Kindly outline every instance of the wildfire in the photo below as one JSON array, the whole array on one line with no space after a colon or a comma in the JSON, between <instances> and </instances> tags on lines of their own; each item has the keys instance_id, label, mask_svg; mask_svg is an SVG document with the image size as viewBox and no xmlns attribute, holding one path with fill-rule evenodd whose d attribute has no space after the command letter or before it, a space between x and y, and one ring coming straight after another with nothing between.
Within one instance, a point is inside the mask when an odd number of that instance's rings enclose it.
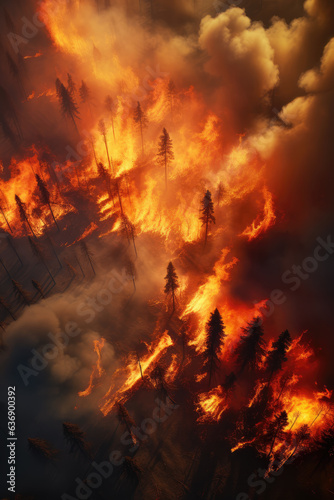
<instances>
[{"instance_id":1,"label":"wildfire","mask_svg":"<svg viewBox=\"0 0 334 500\"><path fill-rule=\"evenodd\" d=\"M93 388L98 380L102 377L104 371L102 367L101 360L102 355L101 353L105 343L105 339L101 338L100 340L94 340L94 350L97 355L97 361L92 370L88 387L85 390L78 393L79 397L85 397L92 393Z\"/></svg>"},{"instance_id":2,"label":"wildfire","mask_svg":"<svg viewBox=\"0 0 334 500\"><path fill-rule=\"evenodd\" d=\"M220 421L221 416L228 406L225 401L225 395L223 390L221 386L218 386L207 393L199 394L198 399L198 406L197 411L200 413L199 422L206 422L204 421L209 420Z\"/></svg>"},{"instance_id":3,"label":"wildfire","mask_svg":"<svg viewBox=\"0 0 334 500\"><path fill-rule=\"evenodd\" d=\"M248 227L244 230L241 236L246 236L248 239L250 241L256 238L261 234L266 231L275 223L276 219L273 202L273 196L265 186L263 189L263 195L265 202L263 210L263 218L259 215L255 221Z\"/></svg>"},{"instance_id":4,"label":"wildfire","mask_svg":"<svg viewBox=\"0 0 334 500\"><path fill-rule=\"evenodd\" d=\"M173 344L172 340L166 330L161 337L154 342L152 344L149 348L149 353L139 361L137 356L130 356L126 361L126 367L116 371L112 378L110 387L104 398L104 402L101 403L100 408L103 415L107 415L112 409L116 401L123 400L126 396L133 388L161 357L166 349ZM121 386L118 390L114 391L114 387L117 380L121 382Z\"/></svg>"}]
</instances>

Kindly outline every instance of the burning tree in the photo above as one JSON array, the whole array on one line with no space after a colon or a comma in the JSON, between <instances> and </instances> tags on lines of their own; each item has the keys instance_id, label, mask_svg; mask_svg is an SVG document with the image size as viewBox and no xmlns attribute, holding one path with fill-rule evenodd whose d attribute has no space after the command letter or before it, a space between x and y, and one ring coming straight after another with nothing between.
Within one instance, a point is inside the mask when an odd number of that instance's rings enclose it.
<instances>
[{"instance_id":1,"label":"burning tree","mask_svg":"<svg viewBox=\"0 0 334 500\"><path fill-rule=\"evenodd\" d=\"M71 74L69 72L67 75L67 89L73 98L76 92L76 86L75 82L74 82Z\"/></svg>"},{"instance_id":2,"label":"burning tree","mask_svg":"<svg viewBox=\"0 0 334 500\"><path fill-rule=\"evenodd\" d=\"M21 284L14 280L12 280L12 284L16 298L21 302L22 302L26 305L30 305L31 303L31 298L29 293L25 290L24 289Z\"/></svg>"},{"instance_id":3,"label":"burning tree","mask_svg":"<svg viewBox=\"0 0 334 500\"><path fill-rule=\"evenodd\" d=\"M237 345L235 353L236 354L237 362L240 366L241 372L246 368L254 370L260 362L265 353L265 341L263 340L264 332L262 327L260 318L258 317L252 320L247 326L246 328L242 328L243 334L240 338L239 344Z\"/></svg>"},{"instance_id":4,"label":"burning tree","mask_svg":"<svg viewBox=\"0 0 334 500\"><path fill-rule=\"evenodd\" d=\"M117 110L117 105L116 105L114 100L113 99L110 95L108 95L105 100L105 107L107 111L108 111L110 115L113 132L114 141L115 139L116 141L115 136L114 120Z\"/></svg>"},{"instance_id":5,"label":"burning tree","mask_svg":"<svg viewBox=\"0 0 334 500\"><path fill-rule=\"evenodd\" d=\"M219 360L219 356L221 349L224 344L224 340L226 336L225 331L225 327L221 316L217 308L216 308L214 312L212 313L208 322L206 326L206 334L205 349L203 353L204 361L204 369L208 369L209 379L209 389L211 386L212 378L218 368Z\"/></svg>"},{"instance_id":6,"label":"burning tree","mask_svg":"<svg viewBox=\"0 0 334 500\"><path fill-rule=\"evenodd\" d=\"M84 456L85 458L89 458L88 446L85 440L85 435L78 425L69 422L65 422L63 425L63 434L65 439L70 445L70 453L74 452L78 452Z\"/></svg>"},{"instance_id":7,"label":"burning tree","mask_svg":"<svg viewBox=\"0 0 334 500\"><path fill-rule=\"evenodd\" d=\"M75 128L78 133L76 121L79 117L79 110L77 105L72 94L63 84L58 78L56 81L56 88L57 94L62 111L64 116L69 116L73 122Z\"/></svg>"},{"instance_id":8,"label":"burning tree","mask_svg":"<svg viewBox=\"0 0 334 500\"><path fill-rule=\"evenodd\" d=\"M275 416L274 420L270 424L265 437L267 439L271 442L269 451L267 457L269 459L273 451L275 443L277 439L281 439L283 437L284 429L288 423L288 416L285 410L279 414Z\"/></svg>"},{"instance_id":9,"label":"burning tree","mask_svg":"<svg viewBox=\"0 0 334 500\"><path fill-rule=\"evenodd\" d=\"M129 241L132 240L134 249L137 258L137 251L135 242L136 230L135 225L131 222L127 216L127 215L123 214L121 218L121 229L123 233Z\"/></svg>"},{"instance_id":10,"label":"burning tree","mask_svg":"<svg viewBox=\"0 0 334 500\"><path fill-rule=\"evenodd\" d=\"M144 112L141 107L140 103L138 102L135 110L134 119L135 123L139 126L141 137L142 150L142 154L144 154L144 149L143 134L143 130L147 125L147 118Z\"/></svg>"},{"instance_id":11,"label":"burning tree","mask_svg":"<svg viewBox=\"0 0 334 500\"><path fill-rule=\"evenodd\" d=\"M271 380L274 374L282 369L283 363L287 361L286 355L289 348L291 346L292 340L288 330L281 333L277 341L273 342L272 347L268 354L267 359L267 369L270 375L269 381Z\"/></svg>"},{"instance_id":12,"label":"burning tree","mask_svg":"<svg viewBox=\"0 0 334 500\"><path fill-rule=\"evenodd\" d=\"M102 118L99 122L98 127L99 125L99 130L104 140L105 147L107 155L109 170L112 171L114 177L115 174L114 169L114 165L111 157L110 157L108 145L107 140L107 132L104 120Z\"/></svg>"},{"instance_id":13,"label":"burning tree","mask_svg":"<svg viewBox=\"0 0 334 500\"><path fill-rule=\"evenodd\" d=\"M158 156L160 162L164 165L165 169L165 185L167 190L167 185L168 177L167 172L168 164L174 159L173 146L172 141L165 127L159 140L159 147L157 156Z\"/></svg>"},{"instance_id":14,"label":"burning tree","mask_svg":"<svg viewBox=\"0 0 334 500\"><path fill-rule=\"evenodd\" d=\"M26 210L26 205L23 203L18 195L15 195L15 200L18 207L19 213L20 218L22 222L25 222L28 226L31 232L36 239L36 236L29 221Z\"/></svg>"},{"instance_id":15,"label":"burning tree","mask_svg":"<svg viewBox=\"0 0 334 500\"><path fill-rule=\"evenodd\" d=\"M165 294L172 297L173 308L172 313L174 313L175 309L175 302L176 296L175 298L176 291L179 287L178 277L174 266L171 261L168 265L167 270L167 275L165 276L166 284L164 290Z\"/></svg>"},{"instance_id":16,"label":"burning tree","mask_svg":"<svg viewBox=\"0 0 334 500\"><path fill-rule=\"evenodd\" d=\"M83 80L79 89L79 93L82 103L89 103L91 97L91 93L89 88Z\"/></svg>"},{"instance_id":17,"label":"burning tree","mask_svg":"<svg viewBox=\"0 0 334 500\"><path fill-rule=\"evenodd\" d=\"M212 222L214 225L216 221L214 215L214 208L212 200L211 191L207 190L203 199L201 203L202 203L201 214L200 219L202 222L202 226L205 226L205 245L203 246L206 246L208 234L208 230L209 226Z\"/></svg>"},{"instance_id":18,"label":"burning tree","mask_svg":"<svg viewBox=\"0 0 334 500\"><path fill-rule=\"evenodd\" d=\"M41 203L48 206L50 210L53 219L58 230L59 231L60 230L53 211L51 206L50 193L45 182L44 182L38 174L35 175L39 191Z\"/></svg>"}]
</instances>

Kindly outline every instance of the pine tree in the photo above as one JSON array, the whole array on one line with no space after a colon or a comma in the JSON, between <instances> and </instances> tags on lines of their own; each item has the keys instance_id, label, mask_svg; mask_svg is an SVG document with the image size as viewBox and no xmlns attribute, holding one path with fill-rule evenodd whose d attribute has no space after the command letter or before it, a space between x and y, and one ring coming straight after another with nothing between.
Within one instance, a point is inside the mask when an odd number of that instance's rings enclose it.
<instances>
[{"instance_id":1,"label":"pine tree","mask_svg":"<svg viewBox=\"0 0 334 500\"><path fill-rule=\"evenodd\" d=\"M274 374L282 369L283 363L287 361L286 355L289 348L291 346L292 340L288 330L281 333L277 341L273 342L272 348L269 352L267 358L267 369L270 375L270 380Z\"/></svg>"},{"instance_id":2,"label":"pine tree","mask_svg":"<svg viewBox=\"0 0 334 500\"><path fill-rule=\"evenodd\" d=\"M159 140L158 158L160 162L164 165L165 169L165 185L167 190L168 174L167 170L170 162L174 159L173 146L172 141L166 129L164 128Z\"/></svg>"},{"instance_id":3,"label":"pine tree","mask_svg":"<svg viewBox=\"0 0 334 500\"><path fill-rule=\"evenodd\" d=\"M36 236L32 228L27 215L26 209L26 205L23 203L18 195L15 195L15 200L18 207L20 218L22 222L26 222L31 232L36 239Z\"/></svg>"},{"instance_id":4,"label":"pine tree","mask_svg":"<svg viewBox=\"0 0 334 500\"><path fill-rule=\"evenodd\" d=\"M121 220L121 229L123 233L129 241L132 240L133 245L136 257L137 257L137 251L135 242L136 230L135 226L134 225L125 214L123 214Z\"/></svg>"},{"instance_id":5,"label":"pine tree","mask_svg":"<svg viewBox=\"0 0 334 500\"><path fill-rule=\"evenodd\" d=\"M56 283L54 278L47 264L46 265L46 260L43 252L39 244L33 240L32 239L31 237L28 237L29 243L31 247L32 251L39 259L42 263L52 280L54 284Z\"/></svg>"},{"instance_id":6,"label":"pine tree","mask_svg":"<svg viewBox=\"0 0 334 500\"><path fill-rule=\"evenodd\" d=\"M29 451L37 458L40 462L45 463L53 461L58 452L57 450L53 449L51 445L47 441L37 438L28 438Z\"/></svg>"},{"instance_id":7,"label":"pine tree","mask_svg":"<svg viewBox=\"0 0 334 500\"><path fill-rule=\"evenodd\" d=\"M267 456L268 461L271 456L276 440L282 438L284 433L284 428L287 426L288 422L288 416L285 410L279 414L275 416L274 420L270 425L268 430L267 435L271 440L271 444L269 452Z\"/></svg>"},{"instance_id":8,"label":"pine tree","mask_svg":"<svg viewBox=\"0 0 334 500\"><path fill-rule=\"evenodd\" d=\"M222 183L220 181L217 190L217 204L219 208L220 204L221 199L225 193L225 189Z\"/></svg>"},{"instance_id":9,"label":"pine tree","mask_svg":"<svg viewBox=\"0 0 334 500\"><path fill-rule=\"evenodd\" d=\"M111 157L110 157L107 140L107 132L104 120L102 118L99 122L99 130L101 134L103 137L106 151L108 160L109 169L110 173L112 171L113 176L115 176L114 167L114 165Z\"/></svg>"},{"instance_id":10,"label":"pine tree","mask_svg":"<svg viewBox=\"0 0 334 500\"><path fill-rule=\"evenodd\" d=\"M72 75L68 73L67 76L67 88L69 92L73 99L75 97L76 89L76 85L73 80Z\"/></svg>"},{"instance_id":11,"label":"pine tree","mask_svg":"<svg viewBox=\"0 0 334 500\"><path fill-rule=\"evenodd\" d=\"M147 118L144 112L141 107L140 103L138 102L137 101L137 106L135 110L134 116L134 120L137 125L139 126L141 137L142 150L142 154L144 154L144 147L143 134L143 130L147 125Z\"/></svg>"},{"instance_id":12,"label":"pine tree","mask_svg":"<svg viewBox=\"0 0 334 500\"><path fill-rule=\"evenodd\" d=\"M16 319L13 312L12 311L9 305L2 296L1 298L0 296L0 306L4 308L3 309L7 310L6 311L12 318L14 320Z\"/></svg>"},{"instance_id":13,"label":"pine tree","mask_svg":"<svg viewBox=\"0 0 334 500\"><path fill-rule=\"evenodd\" d=\"M90 264L94 274L95 276L96 274L93 264L92 259L92 254L88 248L86 243L84 242L86 241L83 241L80 243L81 249L83 253L87 258Z\"/></svg>"},{"instance_id":14,"label":"pine tree","mask_svg":"<svg viewBox=\"0 0 334 500\"><path fill-rule=\"evenodd\" d=\"M14 293L17 299L22 302L26 305L30 305L31 303L31 298L29 293L25 290L24 289L21 284L14 280L12 280L12 284L14 291Z\"/></svg>"},{"instance_id":15,"label":"pine tree","mask_svg":"<svg viewBox=\"0 0 334 500\"><path fill-rule=\"evenodd\" d=\"M212 378L214 374L218 367L219 359L219 355L224 342L226 336L225 331L225 327L221 316L217 308L211 315L209 320L206 326L206 335L205 348L203 353L204 363L204 368L208 370L209 378L209 389L211 386Z\"/></svg>"},{"instance_id":16,"label":"pine tree","mask_svg":"<svg viewBox=\"0 0 334 500\"><path fill-rule=\"evenodd\" d=\"M69 116L72 121L77 132L78 132L76 121L79 117L79 110L77 105L71 93L63 84L58 78L56 84L56 90L57 94L60 104L62 112L64 116Z\"/></svg>"},{"instance_id":17,"label":"pine tree","mask_svg":"<svg viewBox=\"0 0 334 500\"><path fill-rule=\"evenodd\" d=\"M105 107L108 112L109 112L111 120L113 132L114 141L116 140L115 137L114 119L117 111L117 105L116 105L114 100L113 99L110 95L108 95L105 100Z\"/></svg>"},{"instance_id":18,"label":"pine tree","mask_svg":"<svg viewBox=\"0 0 334 500\"><path fill-rule=\"evenodd\" d=\"M74 452L78 452L84 456L85 458L89 458L88 446L85 440L85 434L78 425L67 422L63 422L63 433L65 440L70 446L70 453Z\"/></svg>"},{"instance_id":19,"label":"pine tree","mask_svg":"<svg viewBox=\"0 0 334 500\"><path fill-rule=\"evenodd\" d=\"M167 296L171 295L172 297L173 308L172 312L174 313L175 309L175 302L176 296L175 298L176 291L179 287L178 277L176 273L176 271L174 266L171 261L168 265L167 270L167 275L165 276L166 284L164 290L164 291Z\"/></svg>"},{"instance_id":20,"label":"pine tree","mask_svg":"<svg viewBox=\"0 0 334 500\"><path fill-rule=\"evenodd\" d=\"M35 174L35 176L37 183L39 191L41 203L48 206L50 210L53 219L58 230L59 231L60 230L53 211L51 206L50 193L45 182L44 182L38 174Z\"/></svg>"},{"instance_id":21,"label":"pine tree","mask_svg":"<svg viewBox=\"0 0 334 500\"><path fill-rule=\"evenodd\" d=\"M265 353L265 342L263 339L264 332L262 327L260 318L256 317L249 323L246 328L242 328L243 333L237 346L235 352L238 364L239 364L242 372L246 368L253 370L257 367Z\"/></svg>"},{"instance_id":22,"label":"pine tree","mask_svg":"<svg viewBox=\"0 0 334 500\"><path fill-rule=\"evenodd\" d=\"M79 91L80 96L82 103L89 103L89 102L91 98L91 94L90 90L84 81L82 81L81 84Z\"/></svg>"},{"instance_id":23,"label":"pine tree","mask_svg":"<svg viewBox=\"0 0 334 500\"><path fill-rule=\"evenodd\" d=\"M200 219L202 222L202 226L205 226L205 245L203 246L206 246L208 234L208 230L209 226L211 223L215 224L214 209L211 195L211 191L207 190L203 199L202 202L201 214Z\"/></svg>"},{"instance_id":24,"label":"pine tree","mask_svg":"<svg viewBox=\"0 0 334 500\"><path fill-rule=\"evenodd\" d=\"M33 286L38 292L41 296L42 298L46 298L45 297L41 284L38 281L32 280L32 284Z\"/></svg>"}]
</instances>

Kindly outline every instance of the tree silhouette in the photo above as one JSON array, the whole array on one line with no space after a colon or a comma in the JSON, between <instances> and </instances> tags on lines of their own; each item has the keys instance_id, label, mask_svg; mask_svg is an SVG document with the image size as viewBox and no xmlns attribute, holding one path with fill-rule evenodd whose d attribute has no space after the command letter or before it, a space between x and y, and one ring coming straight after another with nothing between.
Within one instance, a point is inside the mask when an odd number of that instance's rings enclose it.
<instances>
[{"instance_id":1,"label":"tree silhouette","mask_svg":"<svg viewBox=\"0 0 334 500\"><path fill-rule=\"evenodd\" d=\"M41 284L38 281L32 280L32 284L33 286L38 292L41 296L42 298L46 298L45 297Z\"/></svg>"},{"instance_id":2,"label":"tree silhouette","mask_svg":"<svg viewBox=\"0 0 334 500\"><path fill-rule=\"evenodd\" d=\"M62 112L64 116L69 116L72 121L77 132L78 132L76 121L79 117L79 110L74 98L71 93L63 84L58 78L56 84L56 90Z\"/></svg>"},{"instance_id":3,"label":"tree silhouette","mask_svg":"<svg viewBox=\"0 0 334 500\"><path fill-rule=\"evenodd\" d=\"M82 81L79 90L79 92L82 103L89 103L91 97L91 93L90 90L84 81Z\"/></svg>"},{"instance_id":4,"label":"tree silhouette","mask_svg":"<svg viewBox=\"0 0 334 500\"><path fill-rule=\"evenodd\" d=\"M25 290L24 289L21 284L14 280L12 280L12 284L14 291L15 297L21 302L22 302L26 305L30 305L31 303L31 298L29 293Z\"/></svg>"},{"instance_id":5,"label":"tree silhouette","mask_svg":"<svg viewBox=\"0 0 334 500\"><path fill-rule=\"evenodd\" d=\"M46 265L46 260L42 249L38 243L34 241L31 237L28 237L29 243L31 247L32 251L36 256L42 263L51 278L54 284L56 283L54 278L47 264Z\"/></svg>"},{"instance_id":6,"label":"tree silhouette","mask_svg":"<svg viewBox=\"0 0 334 500\"><path fill-rule=\"evenodd\" d=\"M108 112L109 112L111 120L113 133L114 141L115 139L116 141L115 136L114 120L117 110L117 105L116 105L114 100L113 99L110 95L108 95L105 100L105 107Z\"/></svg>"},{"instance_id":7,"label":"tree silhouette","mask_svg":"<svg viewBox=\"0 0 334 500\"><path fill-rule=\"evenodd\" d=\"M288 330L281 333L277 341L273 342L272 347L268 354L266 363L268 372L270 376L269 381L270 381L273 375L277 372L281 370L283 363L287 361L286 355L289 348L291 346L292 340Z\"/></svg>"},{"instance_id":8,"label":"tree silhouette","mask_svg":"<svg viewBox=\"0 0 334 500\"><path fill-rule=\"evenodd\" d=\"M74 98L76 91L76 85L73 80L72 75L68 73L67 76L67 88L69 92L72 97L73 98Z\"/></svg>"},{"instance_id":9,"label":"tree silhouette","mask_svg":"<svg viewBox=\"0 0 334 500\"><path fill-rule=\"evenodd\" d=\"M168 174L167 170L170 162L174 159L173 146L172 141L166 129L164 128L159 140L158 158L160 162L164 165L165 169L165 185L167 190Z\"/></svg>"},{"instance_id":10,"label":"tree silhouette","mask_svg":"<svg viewBox=\"0 0 334 500\"><path fill-rule=\"evenodd\" d=\"M93 255L88 248L86 243L87 242L83 241L80 243L81 249L83 253L87 258L90 264L94 274L95 276L96 274L93 264L92 259Z\"/></svg>"},{"instance_id":11,"label":"tree silhouette","mask_svg":"<svg viewBox=\"0 0 334 500\"><path fill-rule=\"evenodd\" d=\"M224 342L226 336L225 331L225 327L221 316L217 308L216 308L214 312L210 314L210 318L206 326L206 333L205 348L203 353L204 363L204 368L208 370L209 378L209 389L211 386L212 378L218 367L219 359L219 355Z\"/></svg>"},{"instance_id":12,"label":"tree silhouette","mask_svg":"<svg viewBox=\"0 0 334 500\"><path fill-rule=\"evenodd\" d=\"M179 288L178 277L174 266L171 261L168 265L167 270L167 274L165 277L166 282L164 290L165 294L172 297L173 308L172 312L174 313L175 309L175 302L176 296L175 298L176 290Z\"/></svg>"},{"instance_id":13,"label":"tree silhouette","mask_svg":"<svg viewBox=\"0 0 334 500\"><path fill-rule=\"evenodd\" d=\"M100 178L106 186L107 191L109 198L112 202L114 207L115 205L112 190L112 186L110 174L101 162L98 165L98 173Z\"/></svg>"},{"instance_id":14,"label":"tree silhouette","mask_svg":"<svg viewBox=\"0 0 334 500\"><path fill-rule=\"evenodd\" d=\"M201 214L200 219L202 222L202 226L205 226L205 245L203 246L206 246L208 234L208 230L209 226L211 223L215 224L214 209L211 194L212 193L208 190L207 190L203 199L201 203L202 203Z\"/></svg>"},{"instance_id":15,"label":"tree silhouette","mask_svg":"<svg viewBox=\"0 0 334 500\"><path fill-rule=\"evenodd\" d=\"M220 204L221 199L225 193L225 189L222 183L220 181L217 190L217 204L219 208Z\"/></svg>"},{"instance_id":16,"label":"tree silhouette","mask_svg":"<svg viewBox=\"0 0 334 500\"><path fill-rule=\"evenodd\" d=\"M48 189L47 188L46 184L37 173L35 176L37 183L39 191L40 196L40 200L43 205L47 205L49 208L53 219L58 230L59 231L60 230L53 211L51 206L50 193Z\"/></svg>"},{"instance_id":17,"label":"tree silhouette","mask_svg":"<svg viewBox=\"0 0 334 500\"><path fill-rule=\"evenodd\" d=\"M15 200L18 207L19 213L20 218L22 222L26 222L31 232L36 239L36 236L32 228L27 215L26 209L26 205L23 203L18 195L15 195Z\"/></svg>"},{"instance_id":18,"label":"tree silhouette","mask_svg":"<svg viewBox=\"0 0 334 500\"><path fill-rule=\"evenodd\" d=\"M143 130L147 125L147 118L144 112L141 107L140 103L138 102L137 101L137 106L135 110L134 116L134 120L137 125L139 126L141 137L142 150L142 154L144 154L144 147L143 134Z\"/></svg>"},{"instance_id":19,"label":"tree silhouette","mask_svg":"<svg viewBox=\"0 0 334 500\"><path fill-rule=\"evenodd\" d=\"M246 368L254 370L260 362L265 353L265 342L263 339L264 332L262 327L260 318L256 317L249 323L246 328L242 328L243 333L237 346L235 351L237 362L240 366L241 372Z\"/></svg>"},{"instance_id":20,"label":"tree silhouette","mask_svg":"<svg viewBox=\"0 0 334 500\"><path fill-rule=\"evenodd\" d=\"M112 171L113 177L115 174L114 169L114 165L111 157L110 157L107 140L107 132L104 120L102 119L101 119L98 124L100 133L103 137L106 151L107 155L109 168L110 172Z\"/></svg>"},{"instance_id":21,"label":"tree silhouette","mask_svg":"<svg viewBox=\"0 0 334 500\"><path fill-rule=\"evenodd\" d=\"M63 422L63 433L65 440L70 446L70 453L74 453L78 452L86 458L89 458L88 446L85 440L85 434L78 425L67 422Z\"/></svg>"},{"instance_id":22,"label":"tree silhouette","mask_svg":"<svg viewBox=\"0 0 334 500\"><path fill-rule=\"evenodd\" d=\"M47 463L54 460L58 452L57 450L53 449L51 445L47 441L37 438L28 438L29 451L42 463Z\"/></svg>"},{"instance_id":23,"label":"tree silhouette","mask_svg":"<svg viewBox=\"0 0 334 500\"><path fill-rule=\"evenodd\" d=\"M136 257L137 257L137 251L135 242L136 230L135 226L134 225L129 219L126 214L123 214L121 218L121 229L123 233L129 241L132 240L133 245Z\"/></svg>"},{"instance_id":24,"label":"tree silhouette","mask_svg":"<svg viewBox=\"0 0 334 500\"><path fill-rule=\"evenodd\" d=\"M270 449L267 457L268 461L273 451L276 440L283 437L284 428L288 425L288 416L285 410L279 414L275 416L274 420L270 424L267 432L267 436L271 441Z\"/></svg>"}]
</instances>

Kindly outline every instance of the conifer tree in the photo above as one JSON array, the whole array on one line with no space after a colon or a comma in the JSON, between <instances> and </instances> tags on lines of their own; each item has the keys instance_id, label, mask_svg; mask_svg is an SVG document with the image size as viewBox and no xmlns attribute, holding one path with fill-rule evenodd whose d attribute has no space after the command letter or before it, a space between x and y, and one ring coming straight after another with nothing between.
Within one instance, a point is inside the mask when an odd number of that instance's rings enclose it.
<instances>
[{"instance_id":1,"label":"conifer tree","mask_svg":"<svg viewBox=\"0 0 334 500\"><path fill-rule=\"evenodd\" d=\"M288 416L285 410L279 414L275 416L274 420L270 425L268 430L267 435L271 441L270 449L268 454L267 456L268 460L271 456L276 440L282 438L284 430L288 423Z\"/></svg>"},{"instance_id":2,"label":"conifer tree","mask_svg":"<svg viewBox=\"0 0 334 500\"><path fill-rule=\"evenodd\" d=\"M174 158L173 147L172 141L165 127L159 140L158 158L160 162L164 165L165 171L165 185L167 190L168 174L168 166Z\"/></svg>"},{"instance_id":3,"label":"conifer tree","mask_svg":"<svg viewBox=\"0 0 334 500\"><path fill-rule=\"evenodd\" d=\"M47 264L46 265L46 260L42 249L38 243L34 241L31 237L28 237L29 243L31 247L32 251L38 258L42 263L52 280L54 284L56 283L54 278Z\"/></svg>"},{"instance_id":4,"label":"conifer tree","mask_svg":"<svg viewBox=\"0 0 334 500\"><path fill-rule=\"evenodd\" d=\"M208 322L206 326L206 333L205 348L203 353L204 361L204 368L208 370L209 378L209 389L211 386L212 378L217 370L219 361L219 356L221 349L224 344L225 338L226 336L225 331L225 327L221 316L217 308L216 308L214 312L212 313Z\"/></svg>"},{"instance_id":5,"label":"conifer tree","mask_svg":"<svg viewBox=\"0 0 334 500\"><path fill-rule=\"evenodd\" d=\"M123 214L121 220L121 229L123 233L129 241L132 240L133 245L136 257L137 257L137 251L135 241L136 233L136 229L134 225L129 219L126 214Z\"/></svg>"},{"instance_id":6,"label":"conifer tree","mask_svg":"<svg viewBox=\"0 0 334 500\"><path fill-rule=\"evenodd\" d=\"M208 234L209 225L212 223L215 224L214 210L211 193L209 190L207 190L203 199L201 203L202 203L201 214L200 219L202 222L202 226L205 226L205 245L203 246L206 246Z\"/></svg>"},{"instance_id":7,"label":"conifer tree","mask_svg":"<svg viewBox=\"0 0 334 500\"><path fill-rule=\"evenodd\" d=\"M115 137L115 132L114 121L117 110L117 106L114 100L113 99L110 95L108 95L105 100L105 107L107 111L108 111L110 115L113 133L114 141L116 140Z\"/></svg>"},{"instance_id":8,"label":"conifer tree","mask_svg":"<svg viewBox=\"0 0 334 500\"><path fill-rule=\"evenodd\" d=\"M96 273L93 264L92 259L93 255L88 248L86 243L87 242L83 241L80 243L81 249L83 253L87 258L93 271L94 275L96 275Z\"/></svg>"},{"instance_id":9,"label":"conifer tree","mask_svg":"<svg viewBox=\"0 0 334 500\"><path fill-rule=\"evenodd\" d=\"M72 121L77 132L78 132L76 121L79 117L79 110L74 98L71 93L63 84L58 78L56 81L56 90L62 112L64 116L69 116Z\"/></svg>"},{"instance_id":10,"label":"conifer tree","mask_svg":"<svg viewBox=\"0 0 334 500\"><path fill-rule=\"evenodd\" d=\"M165 294L172 297L173 308L172 312L176 311L175 310L176 291L179 287L178 277L176 273L176 271L174 266L171 261L168 265L167 270L167 274L165 277L166 282L164 290Z\"/></svg>"},{"instance_id":11,"label":"conifer tree","mask_svg":"<svg viewBox=\"0 0 334 500\"><path fill-rule=\"evenodd\" d=\"M60 230L53 211L51 206L50 193L45 182L44 182L38 174L35 174L35 176L37 183L39 191L41 203L48 206L50 210L53 219L58 230L59 231Z\"/></svg>"},{"instance_id":12,"label":"conifer tree","mask_svg":"<svg viewBox=\"0 0 334 500\"><path fill-rule=\"evenodd\" d=\"M256 317L249 323L246 328L242 328L243 333L237 346L235 354L236 354L237 362L240 366L241 372L246 368L254 370L260 362L265 354L265 342L263 339L264 332L262 327L260 318Z\"/></svg>"},{"instance_id":13,"label":"conifer tree","mask_svg":"<svg viewBox=\"0 0 334 500\"><path fill-rule=\"evenodd\" d=\"M32 284L33 286L38 292L41 296L42 298L46 298L45 297L42 286L41 285L38 281L32 280Z\"/></svg>"},{"instance_id":14,"label":"conifer tree","mask_svg":"<svg viewBox=\"0 0 334 500\"><path fill-rule=\"evenodd\" d=\"M34 237L36 238L36 236L33 230L28 218L26 209L26 205L23 203L18 195L15 195L15 200L18 207L20 217L21 221L26 223Z\"/></svg>"},{"instance_id":15,"label":"conifer tree","mask_svg":"<svg viewBox=\"0 0 334 500\"><path fill-rule=\"evenodd\" d=\"M78 452L84 456L85 458L89 458L88 446L85 440L85 434L80 428L77 424L73 424L69 422L63 422L63 433L65 440L70 446L70 453L74 453Z\"/></svg>"},{"instance_id":16,"label":"conifer tree","mask_svg":"<svg viewBox=\"0 0 334 500\"><path fill-rule=\"evenodd\" d=\"M110 155L107 141L107 132L104 120L102 118L99 122L99 130L104 140L105 147L107 155L109 168L110 173L112 171L113 176L115 176L114 165L114 164Z\"/></svg>"},{"instance_id":17,"label":"conifer tree","mask_svg":"<svg viewBox=\"0 0 334 500\"><path fill-rule=\"evenodd\" d=\"M282 369L283 363L287 361L287 357L286 355L289 348L291 346L292 340L288 330L281 333L277 341L273 342L272 347L268 354L267 359L267 369L269 373L270 377L269 382L274 374Z\"/></svg>"},{"instance_id":18,"label":"conifer tree","mask_svg":"<svg viewBox=\"0 0 334 500\"><path fill-rule=\"evenodd\" d=\"M72 75L68 73L67 76L67 88L69 92L73 99L75 97L76 89L76 85L74 81L73 80Z\"/></svg>"},{"instance_id":19,"label":"conifer tree","mask_svg":"<svg viewBox=\"0 0 334 500\"><path fill-rule=\"evenodd\" d=\"M140 103L138 102L137 101L137 106L135 110L134 116L134 120L137 125L139 126L141 137L142 150L142 154L144 154L144 147L143 134L143 130L147 125L147 118L144 112L141 107Z\"/></svg>"},{"instance_id":20,"label":"conifer tree","mask_svg":"<svg viewBox=\"0 0 334 500\"><path fill-rule=\"evenodd\" d=\"M31 303L31 298L29 293L23 288L21 284L14 280L12 280L12 284L16 298L21 302L22 302L26 305L30 305Z\"/></svg>"},{"instance_id":21,"label":"conifer tree","mask_svg":"<svg viewBox=\"0 0 334 500\"><path fill-rule=\"evenodd\" d=\"M90 90L84 81L82 81L81 84L79 91L80 96L82 103L89 103L91 96L91 94Z\"/></svg>"}]
</instances>

